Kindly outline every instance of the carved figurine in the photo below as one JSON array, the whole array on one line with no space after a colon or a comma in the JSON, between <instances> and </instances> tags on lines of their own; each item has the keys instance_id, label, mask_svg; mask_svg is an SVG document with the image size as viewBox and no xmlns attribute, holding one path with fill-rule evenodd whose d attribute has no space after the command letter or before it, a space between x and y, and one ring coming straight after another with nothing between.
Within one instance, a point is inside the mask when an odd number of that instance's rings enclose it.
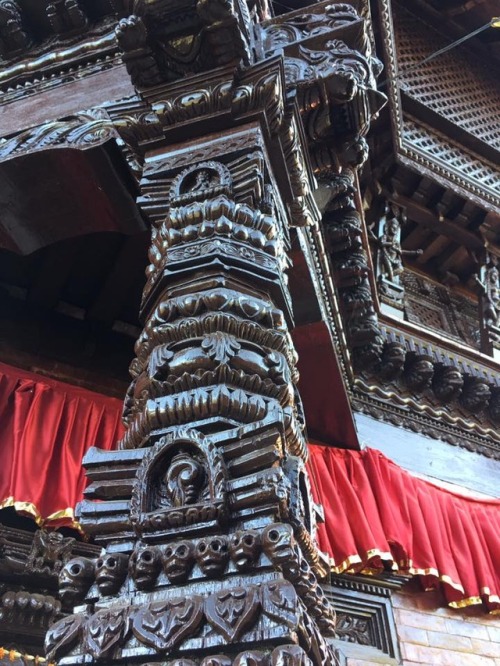
<instances>
[{"instance_id":1,"label":"carved figurine","mask_svg":"<svg viewBox=\"0 0 500 666\"><path fill-rule=\"evenodd\" d=\"M482 316L483 322L486 327L500 327L500 274L498 268L498 259L492 255L489 255L488 260L481 272L481 277L476 275L476 281L481 290L482 302Z\"/></svg>"},{"instance_id":2,"label":"carved figurine","mask_svg":"<svg viewBox=\"0 0 500 666\"><path fill-rule=\"evenodd\" d=\"M27 567L37 572L42 572L46 571L58 574L69 557L75 540L71 537L67 538L57 531L48 531L41 529L36 532L33 541L32 549L27 559Z\"/></svg>"},{"instance_id":3,"label":"carved figurine","mask_svg":"<svg viewBox=\"0 0 500 666\"><path fill-rule=\"evenodd\" d=\"M59 574L59 593L62 603L66 608L70 608L83 601L95 577L95 562L85 557L76 557L67 562Z\"/></svg>"},{"instance_id":4,"label":"carved figurine","mask_svg":"<svg viewBox=\"0 0 500 666\"><path fill-rule=\"evenodd\" d=\"M229 554L237 569L243 571L250 569L255 564L259 557L261 551L260 534L255 530L237 531L231 539L229 546Z\"/></svg>"},{"instance_id":5,"label":"carved figurine","mask_svg":"<svg viewBox=\"0 0 500 666\"><path fill-rule=\"evenodd\" d=\"M30 45L30 40L27 34L23 29L21 11L17 3L13 0L0 0L0 56L7 59L20 53Z\"/></svg>"},{"instance_id":6,"label":"carved figurine","mask_svg":"<svg viewBox=\"0 0 500 666\"><path fill-rule=\"evenodd\" d=\"M401 226L407 220L403 210L391 202L386 202L384 213L378 224L378 235L373 234L373 228L369 229L370 238L376 248L376 273L380 294L397 303L402 303L404 292L400 282L400 277L404 270L402 256L419 256L423 250L404 250L401 245Z\"/></svg>"},{"instance_id":7,"label":"carved figurine","mask_svg":"<svg viewBox=\"0 0 500 666\"><path fill-rule=\"evenodd\" d=\"M229 559L228 540L226 537L214 537L201 539L197 544L195 554L196 560L203 574L209 577L216 577L221 575L225 570Z\"/></svg>"},{"instance_id":8,"label":"carved figurine","mask_svg":"<svg viewBox=\"0 0 500 666\"><path fill-rule=\"evenodd\" d=\"M46 12L53 30L55 34L60 34L82 30L88 26L88 19L76 0L57 0L47 5Z\"/></svg>"},{"instance_id":9,"label":"carved figurine","mask_svg":"<svg viewBox=\"0 0 500 666\"><path fill-rule=\"evenodd\" d=\"M154 585L161 569L161 562L160 553L157 547L153 546L144 546L139 544L130 556L129 565L129 572L135 583L138 590L146 590L151 589Z\"/></svg>"},{"instance_id":10,"label":"carved figurine","mask_svg":"<svg viewBox=\"0 0 500 666\"><path fill-rule=\"evenodd\" d=\"M194 547L193 542L185 540L173 544L167 547L163 553L162 557L164 570L170 583L175 584L180 584L185 582L188 578L194 564Z\"/></svg>"},{"instance_id":11,"label":"carved figurine","mask_svg":"<svg viewBox=\"0 0 500 666\"><path fill-rule=\"evenodd\" d=\"M104 595L114 594L119 590L125 579L127 573L128 555L121 553L109 553L97 559L96 564L96 581L99 591Z\"/></svg>"}]
</instances>

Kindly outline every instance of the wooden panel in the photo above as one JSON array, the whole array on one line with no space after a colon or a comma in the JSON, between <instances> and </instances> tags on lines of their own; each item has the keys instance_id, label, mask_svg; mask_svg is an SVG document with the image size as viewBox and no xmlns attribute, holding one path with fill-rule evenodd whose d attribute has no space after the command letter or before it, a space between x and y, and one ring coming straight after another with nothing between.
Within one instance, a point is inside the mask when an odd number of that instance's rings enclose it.
<instances>
[{"instance_id":1,"label":"wooden panel","mask_svg":"<svg viewBox=\"0 0 500 666\"><path fill-rule=\"evenodd\" d=\"M499 495L500 462L485 457L439 440L435 440L420 434L408 431L394 425L375 420L363 414L355 414L355 420L362 445L377 449L408 471L426 475L432 480L439 480L458 485L476 492L495 497Z\"/></svg>"}]
</instances>

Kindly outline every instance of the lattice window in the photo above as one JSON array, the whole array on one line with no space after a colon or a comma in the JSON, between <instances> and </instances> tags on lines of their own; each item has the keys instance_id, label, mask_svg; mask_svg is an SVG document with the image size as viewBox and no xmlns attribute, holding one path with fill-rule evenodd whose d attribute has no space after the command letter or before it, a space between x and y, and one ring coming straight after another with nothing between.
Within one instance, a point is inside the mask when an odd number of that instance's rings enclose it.
<instances>
[{"instance_id":1,"label":"lattice window","mask_svg":"<svg viewBox=\"0 0 500 666\"><path fill-rule=\"evenodd\" d=\"M425 328L436 330L447 337L461 340L473 348L478 348L479 342L479 333L478 304L472 299L460 294L454 293L449 289L410 271L405 271L403 275L403 282L406 291L405 298L405 306L406 316L409 321Z\"/></svg>"},{"instance_id":2,"label":"lattice window","mask_svg":"<svg viewBox=\"0 0 500 666\"><path fill-rule=\"evenodd\" d=\"M406 303L406 313L409 321L424 327L446 332L451 335L453 332L445 314L441 308L427 303L422 303L407 296Z\"/></svg>"},{"instance_id":3,"label":"lattice window","mask_svg":"<svg viewBox=\"0 0 500 666\"><path fill-rule=\"evenodd\" d=\"M422 128L411 121L405 119L403 130L404 141L422 153L427 154L429 158L440 163L445 167L447 172L454 171L461 176L475 183L475 189L484 196L487 192L495 200L500 199L500 175L498 171L479 161L462 149L457 148L450 143Z\"/></svg>"},{"instance_id":4,"label":"lattice window","mask_svg":"<svg viewBox=\"0 0 500 666\"><path fill-rule=\"evenodd\" d=\"M494 68L465 48L456 48L434 60L405 74L405 69L416 64L438 49L450 43L450 38L444 36L400 6L396 6L394 19L401 86L407 94L494 148L500 151L500 90Z\"/></svg>"}]
</instances>

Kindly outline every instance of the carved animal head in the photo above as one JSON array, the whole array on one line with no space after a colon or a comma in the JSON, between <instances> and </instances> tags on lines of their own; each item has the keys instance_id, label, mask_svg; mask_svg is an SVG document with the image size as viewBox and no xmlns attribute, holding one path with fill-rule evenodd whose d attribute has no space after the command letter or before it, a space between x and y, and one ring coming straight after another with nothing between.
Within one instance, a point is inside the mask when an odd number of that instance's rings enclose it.
<instances>
[{"instance_id":1,"label":"carved animal head","mask_svg":"<svg viewBox=\"0 0 500 666\"><path fill-rule=\"evenodd\" d=\"M258 559L261 549L260 535L258 531L254 530L237 531L231 538L229 546L229 551L231 559L239 571L245 571L254 565Z\"/></svg>"},{"instance_id":2,"label":"carved animal head","mask_svg":"<svg viewBox=\"0 0 500 666\"><path fill-rule=\"evenodd\" d=\"M129 572L135 583L138 590L147 590L153 587L161 568L161 563L160 554L158 548L154 546L138 546L133 552L130 557L129 566Z\"/></svg>"},{"instance_id":3,"label":"carved animal head","mask_svg":"<svg viewBox=\"0 0 500 666\"><path fill-rule=\"evenodd\" d=\"M95 574L94 561L84 557L76 557L67 562L59 574L59 595L64 606L68 608L74 606L83 600L90 587L93 582Z\"/></svg>"},{"instance_id":4,"label":"carved animal head","mask_svg":"<svg viewBox=\"0 0 500 666\"><path fill-rule=\"evenodd\" d=\"M190 541L185 540L168 546L163 553L163 567L169 581L173 584L178 584L186 581L194 564L194 544Z\"/></svg>"},{"instance_id":5,"label":"carved animal head","mask_svg":"<svg viewBox=\"0 0 500 666\"><path fill-rule=\"evenodd\" d=\"M268 662L268 658L266 654L262 652L252 651L246 651L239 654L233 662L233 666L267 666Z\"/></svg>"},{"instance_id":6,"label":"carved animal head","mask_svg":"<svg viewBox=\"0 0 500 666\"><path fill-rule=\"evenodd\" d=\"M221 575L224 571L227 565L229 557L228 544L228 540L224 535L215 537L202 539L197 544L195 553L196 561L204 574L209 577L213 577Z\"/></svg>"},{"instance_id":7,"label":"carved animal head","mask_svg":"<svg viewBox=\"0 0 500 666\"><path fill-rule=\"evenodd\" d=\"M404 347L399 342L392 342L385 345L381 361L381 373L383 377L390 379L399 375L402 371L404 366L406 351Z\"/></svg>"},{"instance_id":8,"label":"carved animal head","mask_svg":"<svg viewBox=\"0 0 500 666\"><path fill-rule=\"evenodd\" d=\"M200 666L232 666L232 660L226 656L222 655L214 655L212 656L206 657L201 661Z\"/></svg>"},{"instance_id":9,"label":"carved animal head","mask_svg":"<svg viewBox=\"0 0 500 666\"><path fill-rule=\"evenodd\" d=\"M107 595L116 593L124 582L127 572L128 555L121 553L108 553L97 559L96 566L96 583L101 594Z\"/></svg>"}]
</instances>

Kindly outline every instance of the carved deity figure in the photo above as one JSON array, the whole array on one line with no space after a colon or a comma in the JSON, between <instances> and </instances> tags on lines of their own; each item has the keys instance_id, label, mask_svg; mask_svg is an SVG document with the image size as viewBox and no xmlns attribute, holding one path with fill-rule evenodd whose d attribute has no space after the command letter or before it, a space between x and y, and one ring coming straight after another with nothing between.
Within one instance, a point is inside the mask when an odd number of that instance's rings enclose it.
<instances>
[{"instance_id":1,"label":"carved deity figure","mask_svg":"<svg viewBox=\"0 0 500 666\"><path fill-rule=\"evenodd\" d=\"M65 563L69 558L74 541L74 538L66 538L59 532L54 531L48 532L44 530L38 530L34 536L32 549L27 560L27 567L35 571L41 571L46 569L55 573L59 573Z\"/></svg>"},{"instance_id":2,"label":"carved deity figure","mask_svg":"<svg viewBox=\"0 0 500 666\"><path fill-rule=\"evenodd\" d=\"M500 324L500 274L497 265L498 261L496 257L490 256L486 264L481 271L481 277L476 276L476 280L482 292L482 314L484 324L488 327L498 327Z\"/></svg>"},{"instance_id":3,"label":"carved deity figure","mask_svg":"<svg viewBox=\"0 0 500 666\"><path fill-rule=\"evenodd\" d=\"M377 275L379 280L384 280L395 284L399 284L401 275L403 271L403 265L402 258L404 255L409 256L417 256L423 253L421 249L415 251L409 250L404 250L401 245L401 224L406 221L406 217L402 209L399 208L390 202L387 202L385 207L384 214L379 223L379 234L377 236L371 232L371 238L378 249L377 254Z\"/></svg>"}]
</instances>

